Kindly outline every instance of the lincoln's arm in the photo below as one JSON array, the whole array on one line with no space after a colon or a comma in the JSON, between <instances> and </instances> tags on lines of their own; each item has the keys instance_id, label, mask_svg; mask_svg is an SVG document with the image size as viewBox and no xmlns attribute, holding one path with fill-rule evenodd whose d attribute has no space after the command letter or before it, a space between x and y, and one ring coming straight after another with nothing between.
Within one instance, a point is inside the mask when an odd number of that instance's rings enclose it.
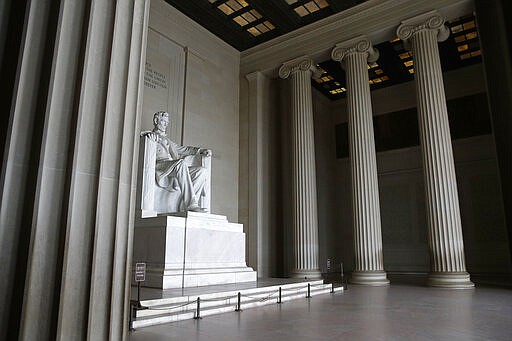
<instances>
[{"instance_id":1,"label":"lincoln's arm","mask_svg":"<svg viewBox=\"0 0 512 341\"><path fill-rule=\"evenodd\" d=\"M181 146L174 143L176 151L182 156L195 155L199 153L200 149L199 147L189 146Z\"/></svg>"}]
</instances>

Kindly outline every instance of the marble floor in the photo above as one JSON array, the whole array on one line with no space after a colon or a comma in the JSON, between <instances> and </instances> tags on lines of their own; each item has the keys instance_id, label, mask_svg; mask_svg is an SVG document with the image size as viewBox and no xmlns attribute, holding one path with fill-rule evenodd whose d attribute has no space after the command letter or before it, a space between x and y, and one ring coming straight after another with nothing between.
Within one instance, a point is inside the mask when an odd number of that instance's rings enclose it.
<instances>
[{"instance_id":1,"label":"marble floor","mask_svg":"<svg viewBox=\"0 0 512 341\"><path fill-rule=\"evenodd\" d=\"M130 333L130 341L191 340L225 341L241 340L398 340L512 340L512 289L479 285L475 290L452 290L431 288L408 282L400 284L393 284L387 287L367 287L351 285L346 292L316 296L310 299L297 300L238 312L228 313L206 317L200 320L190 320L140 329Z\"/></svg>"}]
</instances>

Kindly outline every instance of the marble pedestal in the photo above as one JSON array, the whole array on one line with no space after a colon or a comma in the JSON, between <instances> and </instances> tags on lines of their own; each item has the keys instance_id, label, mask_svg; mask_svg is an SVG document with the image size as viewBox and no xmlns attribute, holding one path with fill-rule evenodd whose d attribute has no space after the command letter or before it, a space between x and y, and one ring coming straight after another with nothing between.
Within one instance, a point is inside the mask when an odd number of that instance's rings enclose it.
<instances>
[{"instance_id":1,"label":"marble pedestal","mask_svg":"<svg viewBox=\"0 0 512 341\"><path fill-rule=\"evenodd\" d=\"M257 281L257 274L253 269L246 266L245 257L245 235L242 224L228 222L225 216L204 213L185 212L142 219L136 219L133 262L147 262L146 281L141 284L145 286L165 289Z\"/></svg>"}]
</instances>

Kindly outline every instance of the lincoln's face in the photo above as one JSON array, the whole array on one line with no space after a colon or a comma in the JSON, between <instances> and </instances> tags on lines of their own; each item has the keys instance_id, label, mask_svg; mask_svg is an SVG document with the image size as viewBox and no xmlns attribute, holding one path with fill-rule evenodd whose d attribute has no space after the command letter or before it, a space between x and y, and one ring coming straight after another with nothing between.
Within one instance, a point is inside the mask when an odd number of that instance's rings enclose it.
<instances>
[{"instance_id":1,"label":"lincoln's face","mask_svg":"<svg viewBox=\"0 0 512 341\"><path fill-rule=\"evenodd\" d=\"M158 118L157 117L155 124L156 122L156 126L159 132L165 133L168 125L169 124L169 120L167 116L162 116Z\"/></svg>"}]
</instances>

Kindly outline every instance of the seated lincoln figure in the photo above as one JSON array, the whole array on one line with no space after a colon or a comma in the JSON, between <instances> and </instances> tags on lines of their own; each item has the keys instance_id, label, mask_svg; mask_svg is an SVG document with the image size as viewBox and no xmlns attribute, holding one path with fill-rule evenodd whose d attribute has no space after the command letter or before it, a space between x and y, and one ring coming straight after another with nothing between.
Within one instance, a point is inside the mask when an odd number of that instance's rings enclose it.
<instances>
[{"instance_id":1,"label":"seated lincoln figure","mask_svg":"<svg viewBox=\"0 0 512 341\"><path fill-rule=\"evenodd\" d=\"M201 166L192 166L186 161L186 157L196 155L211 156L211 150L188 146L180 146L167 137L166 133L169 122L169 113L162 111L154 114L153 120L154 130L142 134L142 135L155 142L155 149L156 158L154 168L156 186L163 190L171 192L180 190L181 194L179 206L179 211L192 211L201 212L206 211L199 206L199 199L206 189L205 186L208 179L208 175L205 168Z\"/></svg>"}]
</instances>

